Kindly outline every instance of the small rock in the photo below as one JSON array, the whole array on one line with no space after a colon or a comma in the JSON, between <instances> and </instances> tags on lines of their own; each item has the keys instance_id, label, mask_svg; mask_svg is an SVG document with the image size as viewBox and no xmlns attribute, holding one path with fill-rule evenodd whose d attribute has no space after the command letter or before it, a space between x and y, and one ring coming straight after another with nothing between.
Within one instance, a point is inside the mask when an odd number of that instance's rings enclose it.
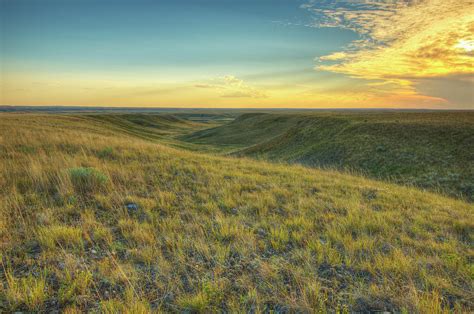
<instances>
[{"instance_id":1,"label":"small rock","mask_svg":"<svg viewBox=\"0 0 474 314\"><path fill-rule=\"evenodd\" d=\"M381 211L383 209L381 205L375 204L376 205L372 205L372 210L377 211Z\"/></svg>"},{"instance_id":2,"label":"small rock","mask_svg":"<svg viewBox=\"0 0 474 314\"><path fill-rule=\"evenodd\" d=\"M376 148L376 152L385 152L387 150L385 146L383 145L378 145Z\"/></svg>"},{"instance_id":3,"label":"small rock","mask_svg":"<svg viewBox=\"0 0 474 314\"><path fill-rule=\"evenodd\" d=\"M137 211L139 207L138 208L138 204L134 203L127 203L126 206L129 211Z\"/></svg>"},{"instance_id":4,"label":"small rock","mask_svg":"<svg viewBox=\"0 0 474 314\"><path fill-rule=\"evenodd\" d=\"M259 228L257 231L257 234L262 237L264 237L268 234L267 233L263 228Z\"/></svg>"},{"instance_id":5,"label":"small rock","mask_svg":"<svg viewBox=\"0 0 474 314\"><path fill-rule=\"evenodd\" d=\"M163 298L164 302L168 303L172 303L175 299L175 297L173 293L174 292L168 292L168 294L167 292Z\"/></svg>"},{"instance_id":6,"label":"small rock","mask_svg":"<svg viewBox=\"0 0 474 314\"><path fill-rule=\"evenodd\" d=\"M310 194L316 194L320 192L320 189L319 189L315 187L314 187L310 189Z\"/></svg>"},{"instance_id":7,"label":"small rock","mask_svg":"<svg viewBox=\"0 0 474 314\"><path fill-rule=\"evenodd\" d=\"M286 215L286 211L282 208L280 207L278 207L274 209L274 212L278 214L279 215L284 216Z\"/></svg>"},{"instance_id":8,"label":"small rock","mask_svg":"<svg viewBox=\"0 0 474 314\"><path fill-rule=\"evenodd\" d=\"M259 268L260 266L260 262L257 260L252 260L249 264L249 266L250 268L255 270Z\"/></svg>"},{"instance_id":9,"label":"small rock","mask_svg":"<svg viewBox=\"0 0 474 314\"><path fill-rule=\"evenodd\" d=\"M97 251L95 249L91 249L91 253L93 254L97 254Z\"/></svg>"},{"instance_id":10,"label":"small rock","mask_svg":"<svg viewBox=\"0 0 474 314\"><path fill-rule=\"evenodd\" d=\"M41 248L38 242L34 241L30 243L29 242L28 249L28 253L29 253L33 255L39 255L37 254L41 253Z\"/></svg>"},{"instance_id":11,"label":"small rock","mask_svg":"<svg viewBox=\"0 0 474 314\"><path fill-rule=\"evenodd\" d=\"M392 246L390 244L386 243L384 243L381 248L381 251L385 254L389 254L392 250Z\"/></svg>"},{"instance_id":12,"label":"small rock","mask_svg":"<svg viewBox=\"0 0 474 314\"><path fill-rule=\"evenodd\" d=\"M363 192L363 196L369 201L371 201L377 198L378 195L377 190L371 189Z\"/></svg>"}]
</instances>

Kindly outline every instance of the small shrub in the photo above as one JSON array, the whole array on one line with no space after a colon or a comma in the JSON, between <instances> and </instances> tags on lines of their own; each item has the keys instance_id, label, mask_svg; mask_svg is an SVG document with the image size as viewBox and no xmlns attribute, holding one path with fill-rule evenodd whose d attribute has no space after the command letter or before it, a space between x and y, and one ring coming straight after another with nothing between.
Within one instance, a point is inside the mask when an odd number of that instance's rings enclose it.
<instances>
[{"instance_id":1,"label":"small shrub","mask_svg":"<svg viewBox=\"0 0 474 314\"><path fill-rule=\"evenodd\" d=\"M69 169L69 173L71 181L75 189L81 192L86 193L95 191L103 189L108 181L108 177L104 174L97 170L93 168L87 167L79 167L75 168Z\"/></svg>"}]
</instances>

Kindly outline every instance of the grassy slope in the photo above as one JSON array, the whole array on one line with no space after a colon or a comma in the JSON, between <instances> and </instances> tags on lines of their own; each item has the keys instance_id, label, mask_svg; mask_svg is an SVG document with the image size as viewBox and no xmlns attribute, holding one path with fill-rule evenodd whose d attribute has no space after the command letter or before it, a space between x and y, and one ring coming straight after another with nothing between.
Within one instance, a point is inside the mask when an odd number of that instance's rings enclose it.
<instances>
[{"instance_id":1,"label":"grassy slope","mask_svg":"<svg viewBox=\"0 0 474 314\"><path fill-rule=\"evenodd\" d=\"M205 129L216 127L233 120L235 114L223 113L194 113L190 112L188 113L176 113L144 114L140 113L102 114L98 113L94 114L69 114L70 117L85 119L89 123L94 121L100 124L102 129L108 129L112 131L117 135L130 136L161 143L178 148L182 148L193 151L198 150L214 151L217 149L212 146L207 147L177 140L178 137Z\"/></svg>"},{"instance_id":2,"label":"grassy slope","mask_svg":"<svg viewBox=\"0 0 474 314\"><path fill-rule=\"evenodd\" d=\"M84 115L78 114L77 117L83 117L87 120L94 120L102 123L104 127L108 127L116 132L128 134L137 137L150 140L163 140L170 137L197 130L214 126L213 124L194 122L176 115L170 114L112 114L96 114Z\"/></svg>"},{"instance_id":3,"label":"grassy slope","mask_svg":"<svg viewBox=\"0 0 474 314\"><path fill-rule=\"evenodd\" d=\"M288 310L404 310L431 313L446 309L473 311L472 286L474 253L472 248L474 215L472 205L433 194L329 171L311 170L298 166L285 166L250 160L216 157L173 149L131 137L120 136L92 120L68 116L2 115L0 126L0 311L62 309L70 312L89 310L145 312L151 310L241 311Z\"/></svg>"},{"instance_id":4,"label":"grassy slope","mask_svg":"<svg viewBox=\"0 0 474 314\"><path fill-rule=\"evenodd\" d=\"M450 195L461 195L474 201L474 112L392 113L329 113L307 114L247 114L226 125L210 129L202 130L183 137L186 141L220 147L235 154L273 160L300 163L305 165L357 170L376 178L390 179L396 182L440 191Z\"/></svg>"}]
</instances>

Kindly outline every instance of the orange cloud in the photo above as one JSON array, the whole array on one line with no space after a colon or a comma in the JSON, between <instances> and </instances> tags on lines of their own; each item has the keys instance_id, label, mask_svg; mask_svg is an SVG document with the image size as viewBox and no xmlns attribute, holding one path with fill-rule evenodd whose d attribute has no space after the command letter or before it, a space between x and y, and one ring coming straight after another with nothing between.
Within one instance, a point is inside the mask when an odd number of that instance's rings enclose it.
<instances>
[{"instance_id":1,"label":"orange cloud","mask_svg":"<svg viewBox=\"0 0 474 314\"><path fill-rule=\"evenodd\" d=\"M399 92L416 95L416 79L442 77L457 75L473 74L474 50L474 6L472 0L433 0L411 1L346 1L346 6L333 3L328 7L315 6L318 1L313 1L308 8L320 17L314 26L323 27L338 27L350 29L360 34L361 39L352 43L342 52L338 52L318 58L323 64L315 67L319 70L341 73L354 78L377 80L396 86Z\"/></svg>"}]
</instances>

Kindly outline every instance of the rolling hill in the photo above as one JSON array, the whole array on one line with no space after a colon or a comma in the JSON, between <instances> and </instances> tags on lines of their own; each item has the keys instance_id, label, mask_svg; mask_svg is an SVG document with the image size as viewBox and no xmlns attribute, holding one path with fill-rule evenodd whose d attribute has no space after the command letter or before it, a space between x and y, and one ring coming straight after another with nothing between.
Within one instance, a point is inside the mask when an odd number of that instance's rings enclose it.
<instances>
[{"instance_id":1,"label":"rolling hill","mask_svg":"<svg viewBox=\"0 0 474 314\"><path fill-rule=\"evenodd\" d=\"M290 114L286 113L254 113L243 114L232 122L218 127L202 130L182 136L182 140L196 144L218 147L224 152L229 154L282 162L297 163L309 166L353 171L379 179L383 179L402 184L413 185L454 196L459 196L474 201L474 112L324 112Z\"/></svg>"},{"instance_id":2,"label":"rolling hill","mask_svg":"<svg viewBox=\"0 0 474 314\"><path fill-rule=\"evenodd\" d=\"M105 122L115 117L25 114L2 114L0 126L0 312L24 311L77 313L86 311L147 313L151 312L348 312L387 311L433 313L444 311L468 312L473 310L472 277L474 213L472 204L436 194L330 170L311 169L297 165L277 164L257 160L213 155L172 148L130 132L118 131ZM235 125L270 116L242 116ZM132 117L134 122L153 129L157 120L143 122ZM311 119L302 121L300 126L318 124ZM255 133L258 143L265 137ZM278 136L291 133L289 128Z\"/></svg>"}]
</instances>

